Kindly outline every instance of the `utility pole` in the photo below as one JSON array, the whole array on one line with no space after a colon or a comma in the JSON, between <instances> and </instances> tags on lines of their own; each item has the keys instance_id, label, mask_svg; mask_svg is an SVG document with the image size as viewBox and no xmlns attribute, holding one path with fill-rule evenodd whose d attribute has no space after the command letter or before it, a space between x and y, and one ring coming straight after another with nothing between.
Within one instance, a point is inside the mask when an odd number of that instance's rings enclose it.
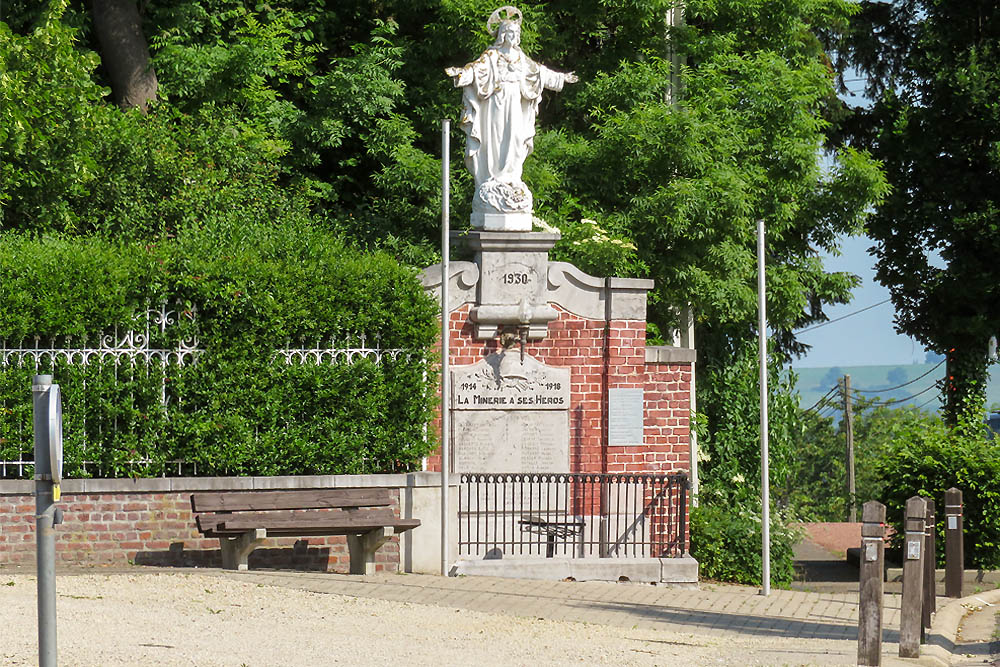
<instances>
[{"instance_id":1,"label":"utility pole","mask_svg":"<svg viewBox=\"0 0 1000 667\"><path fill-rule=\"evenodd\" d=\"M857 520L855 497L856 496L854 450L853 421L852 402L850 380L850 375L845 374L842 383L844 414L844 427L846 439L846 460L847 486L849 509L849 521L854 524Z\"/></svg>"}]
</instances>

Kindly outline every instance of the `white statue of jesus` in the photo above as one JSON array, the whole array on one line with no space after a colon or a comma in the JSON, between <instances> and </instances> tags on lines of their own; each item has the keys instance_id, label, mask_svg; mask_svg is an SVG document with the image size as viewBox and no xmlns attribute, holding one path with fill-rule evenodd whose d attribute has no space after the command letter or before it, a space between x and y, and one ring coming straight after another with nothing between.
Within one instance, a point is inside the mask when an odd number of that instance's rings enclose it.
<instances>
[{"instance_id":1,"label":"white statue of jesus","mask_svg":"<svg viewBox=\"0 0 1000 667\"><path fill-rule=\"evenodd\" d=\"M455 87L462 87L464 108L460 124L467 136L465 163L475 179L476 190L473 201L472 227L482 229L504 231L530 231L532 227L532 195L521 179L524 159L532 152L536 117L543 89L561 91L565 83L576 83L579 79L572 73L560 73L534 62L520 48L522 14L518 9L505 5L492 14L486 25L496 40L477 60L462 67L446 68L446 74L453 78Z\"/></svg>"}]
</instances>

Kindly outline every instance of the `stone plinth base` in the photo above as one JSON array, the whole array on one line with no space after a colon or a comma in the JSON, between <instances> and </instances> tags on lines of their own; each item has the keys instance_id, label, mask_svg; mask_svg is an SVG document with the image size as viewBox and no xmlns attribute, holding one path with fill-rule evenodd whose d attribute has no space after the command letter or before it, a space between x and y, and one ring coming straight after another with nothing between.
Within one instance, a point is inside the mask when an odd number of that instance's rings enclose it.
<instances>
[{"instance_id":1,"label":"stone plinth base","mask_svg":"<svg viewBox=\"0 0 1000 667\"><path fill-rule=\"evenodd\" d=\"M470 222L473 229L488 231L500 231L529 232L533 230L533 217L530 212L522 213L493 213L473 212L470 217Z\"/></svg>"},{"instance_id":2,"label":"stone plinth base","mask_svg":"<svg viewBox=\"0 0 1000 667\"><path fill-rule=\"evenodd\" d=\"M698 581L698 562L690 556L673 558L539 558L511 558L480 560L458 560L452 568L450 575L488 576L539 580L620 581L685 585L696 585Z\"/></svg>"}]
</instances>

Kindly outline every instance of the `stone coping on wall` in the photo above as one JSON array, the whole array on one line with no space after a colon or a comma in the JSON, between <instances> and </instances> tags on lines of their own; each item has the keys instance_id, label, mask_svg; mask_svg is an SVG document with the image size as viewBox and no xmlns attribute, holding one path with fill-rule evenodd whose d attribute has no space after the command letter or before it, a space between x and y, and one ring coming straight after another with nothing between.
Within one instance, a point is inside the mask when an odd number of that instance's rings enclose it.
<instances>
[{"instance_id":1,"label":"stone coping on wall","mask_svg":"<svg viewBox=\"0 0 1000 667\"><path fill-rule=\"evenodd\" d=\"M64 479L60 488L63 494L109 493L152 493L198 491L307 489L320 488L359 488L378 487L411 488L440 486L441 474L434 472L413 472L397 474L329 475L242 477L200 477L113 479ZM0 495L31 495L34 491L34 482L30 480L0 480Z\"/></svg>"},{"instance_id":2,"label":"stone coping on wall","mask_svg":"<svg viewBox=\"0 0 1000 667\"><path fill-rule=\"evenodd\" d=\"M645 351L645 360L647 364L652 363L693 363L697 361L697 350L693 348L678 347L670 346L646 346Z\"/></svg>"}]
</instances>

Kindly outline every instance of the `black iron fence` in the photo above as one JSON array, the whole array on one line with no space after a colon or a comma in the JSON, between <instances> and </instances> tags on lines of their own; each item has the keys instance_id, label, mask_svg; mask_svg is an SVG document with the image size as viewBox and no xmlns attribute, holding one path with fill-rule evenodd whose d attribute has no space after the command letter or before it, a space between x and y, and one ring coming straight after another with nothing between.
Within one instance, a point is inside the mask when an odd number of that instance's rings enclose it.
<instances>
[{"instance_id":1,"label":"black iron fence","mask_svg":"<svg viewBox=\"0 0 1000 667\"><path fill-rule=\"evenodd\" d=\"M687 550L687 500L688 478L685 474L513 473L466 473L461 475L459 494L458 537L459 555L485 558L513 556L628 557L669 557L685 555Z\"/></svg>"}]
</instances>

